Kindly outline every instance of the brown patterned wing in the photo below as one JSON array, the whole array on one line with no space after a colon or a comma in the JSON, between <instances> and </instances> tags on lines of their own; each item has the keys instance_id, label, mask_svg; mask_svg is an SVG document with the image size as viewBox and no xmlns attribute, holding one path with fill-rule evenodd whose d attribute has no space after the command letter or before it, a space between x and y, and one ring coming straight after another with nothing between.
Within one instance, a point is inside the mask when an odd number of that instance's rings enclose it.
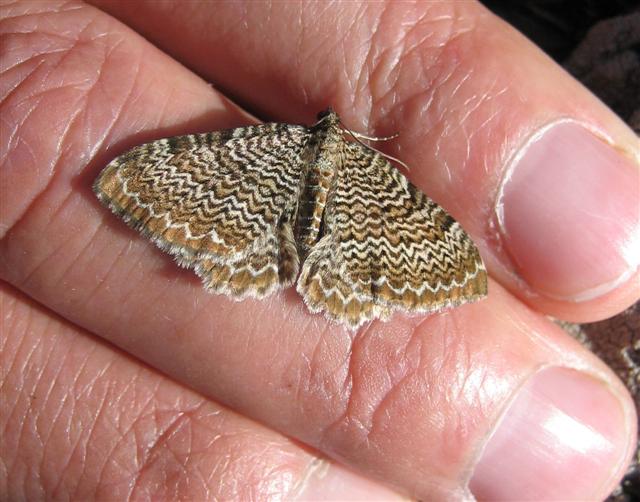
<instances>
[{"instance_id":1,"label":"brown patterned wing","mask_svg":"<svg viewBox=\"0 0 640 502\"><path fill-rule=\"evenodd\" d=\"M328 197L324 218L324 235L312 250L303 265L297 288L310 309L315 312L323 311L329 318L346 323L354 328L371 319L386 318L395 310L414 312L432 312L481 298L487 294L487 275L477 249L469 237L455 220L414 186L381 155L357 143L344 142L338 160L336 181Z\"/></svg>"},{"instance_id":2,"label":"brown patterned wing","mask_svg":"<svg viewBox=\"0 0 640 502\"><path fill-rule=\"evenodd\" d=\"M199 134L163 139L139 146L116 158L104 169L93 186L99 199L134 228L140 231L184 266L195 270L202 278L207 289L236 296L264 296L277 288L292 284L298 272L298 258L291 228L299 194L302 163L301 155L309 138L308 128L284 124L266 124L213 133Z\"/></svg>"}]
</instances>

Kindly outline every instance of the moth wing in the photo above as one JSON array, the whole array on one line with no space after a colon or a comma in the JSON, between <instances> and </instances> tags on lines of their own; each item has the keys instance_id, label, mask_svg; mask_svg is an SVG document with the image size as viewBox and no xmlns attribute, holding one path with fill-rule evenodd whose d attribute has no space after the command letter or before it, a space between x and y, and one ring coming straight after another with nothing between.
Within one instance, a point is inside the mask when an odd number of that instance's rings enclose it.
<instances>
[{"instance_id":1,"label":"moth wing","mask_svg":"<svg viewBox=\"0 0 640 502\"><path fill-rule=\"evenodd\" d=\"M312 250L303 264L297 287L311 311L323 311L329 318L345 323L355 328L370 319L387 317L395 310L414 312L432 312L481 298L487 294L487 275L478 251L471 239L456 221L412 184L381 155L358 143L345 142L338 159L337 178L327 200L324 216L324 235Z\"/></svg>"},{"instance_id":2,"label":"moth wing","mask_svg":"<svg viewBox=\"0 0 640 502\"><path fill-rule=\"evenodd\" d=\"M159 140L136 147L110 162L95 181L94 190L99 199L134 228L140 231L166 252L172 254L181 265L195 269L209 289L241 297L246 295L263 296L277 288L292 284L298 272L298 261L291 226L297 204L303 160L301 156L310 134L306 127L283 124L266 124L210 133L189 135Z\"/></svg>"}]
</instances>

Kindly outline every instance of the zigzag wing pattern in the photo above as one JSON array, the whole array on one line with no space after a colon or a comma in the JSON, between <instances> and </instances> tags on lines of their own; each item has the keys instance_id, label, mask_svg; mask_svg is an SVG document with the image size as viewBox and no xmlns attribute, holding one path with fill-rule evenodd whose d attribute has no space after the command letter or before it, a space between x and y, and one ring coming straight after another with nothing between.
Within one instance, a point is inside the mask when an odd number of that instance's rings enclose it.
<instances>
[{"instance_id":1,"label":"zigzag wing pattern","mask_svg":"<svg viewBox=\"0 0 640 502\"><path fill-rule=\"evenodd\" d=\"M324 235L307 257L296 287L312 312L324 311L328 317L356 327L373 318L386 318L395 310L430 312L478 299L487 294L486 272L476 247L456 221L415 187L381 155L357 143L342 142L337 160L335 183L328 196L324 217Z\"/></svg>"},{"instance_id":2,"label":"zigzag wing pattern","mask_svg":"<svg viewBox=\"0 0 640 502\"><path fill-rule=\"evenodd\" d=\"M291 228L299 197L302 162L301 156L310 136L306 127L284 124L266 124L211 133L199 134L163 139L139 146L114 159L99 176L94 185L94 189L99 198L132 227L142 232L162 249L172 254L182 266L195 269L209 289L239 297L250 295L262 297L277 288L290 285L298 274L299 262Z\"/></svg>"}]
</instances>

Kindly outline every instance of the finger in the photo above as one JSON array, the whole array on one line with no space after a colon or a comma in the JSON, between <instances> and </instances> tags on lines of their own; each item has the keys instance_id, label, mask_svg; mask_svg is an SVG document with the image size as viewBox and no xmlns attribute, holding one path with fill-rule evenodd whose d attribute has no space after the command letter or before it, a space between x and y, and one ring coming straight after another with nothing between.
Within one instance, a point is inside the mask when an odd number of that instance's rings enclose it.
<instances>
[{"instance_id":1,"label":"finger","mask_svg":"<svg viewBox=\"0 0 640 502\"><path fill-rule=\"evenodd\" d=\"M251 108L272 117L296 122L331 103L351 128L383 135L399 131L398 155L411 165L411 178L458 218L478 242L491 274L525 302L546 313L568 320L587 322L611 316L639 299L638 268L640 257L640 144L636 136L606 107L520 35L474 2L334 4L330 7L292 3L252 3L245 6L196 3L177 9L172 2L97 2Z\"/></svg>"},{"instance_id":2,"label":"finger","mask_svg":"<svg viewBox=\"0 0 640 502\"><path fill-rule=\"evenodd\" d=\"M338 493L351 500L395 500L398 495L322 459L288 439L232 412L169 380L39 306L6 284L0 284L3 341L0 356L3 372L0 384L2 437L0 441L4 470L3 498L7 500L64 499L258 500L276 497L288 500L329 500Z\"/></svg>"},{"instance_id":3,"label":"finger","mask_svg":"<svg viewBox=\"0 0 640 502\"><path fill-rule=\"evenodd\" d=\"M131 85L82 106L84 117L103 117L88 127L72 128L60 146L66 155L45 191L30 195L34 201L17 220L2 242L1 275L42 302L196 389L312 445L350 465L423 498L449 498L466 495L474 467L484 462L480 454L498 425L494 438L504 437L500 432L526 436L531 449L517 462L500 465L500 475L522 480L539 468L545 483L536 494L602 497L624 469L635 433L633 406L620 383L599 361L547 322L515 301L495 283L491 299L416 323L402 318L372 325L369 331L355 337L308 314L294 294L238 303L205 294L198 283L113 218L107 216L88 189L96 171L79 176L90 153L100 151L86 131L114 141L140 129L140 123L149 120L149 128L178 132L177 121L208 115L226 121L231 120L211 90L153 50L136 51L143 42L115 24L101 26L96 19L94 27L101 36L91 43L71 45L85 49L83 65L66 55L72 70L83 69L82 77L100 75L99 85L112 79ZM595 438L586 450L558 429L542 430L545 415L580 423L588 436ZM8 113L31 96L40 75L23 81L19 91L3 104ZM49 120L22 129L22 145L33 144ZM497 497L501 484L485 470L479 491ZM535 424L520 420L507 409L519 411L531 401L538 411ZM87 25L82 16L94 14L87 8L63 17L74 27ZM70 87L51 89L51 104L78 102L60 95ZM34 178L49 158L22 164ZM55 66L60 83L69 67L57 64L58 50L48 70ZM537 390L541 386L562 389L565 399ZM123 109L113 127L105 110ZM566 480L578 472L587 473L579 482L567 485ZM558 465L548 463L550 451L558 452ZM181 89L179 99L166 99L172 89ZM575 368L581 371L555 370L540 372L542 368ZM596 404L595 410L609 410L604 419L589 406ZM72 107L57 117L74 117ZM44 18L48 31L55 25L50 18ZM16 18L15 32L26 31ZM50 105L45 99L33 113ZM210 98L191 100L206 91ZM81 33L91 41L92 29ZM115 58L103 63L100 54ZM83 97L87 89L72 89ZM67 36L74 31L61 26ZM137 76L128 81L128 70Z\"/></svg>"}]
</instances>

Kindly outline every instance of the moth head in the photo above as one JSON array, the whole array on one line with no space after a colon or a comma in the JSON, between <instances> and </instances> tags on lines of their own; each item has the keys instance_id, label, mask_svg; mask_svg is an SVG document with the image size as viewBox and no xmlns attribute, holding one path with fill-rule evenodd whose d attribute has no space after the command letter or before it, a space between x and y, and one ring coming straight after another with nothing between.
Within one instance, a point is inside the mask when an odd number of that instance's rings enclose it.
<instances>
[{"instance_id":1,"label":"moth head","mask_svg":"<svg viewBox=\"0 0 640 502\"><path fill-rule=\"evenodd\" d=\"M328 107L328 108L322 111L317 114L317 120L320 121L332 115L336 115L332 107Z\"/></svg>"},{"instance_id":2,"label":"moth head","mask_svg":"<svg viewBox=\"0 0 640 502\"><path fill-rule=\"evenodd\" d=\"M321 123L331 125L340 125L340 119L337 113L330 107L325 110L317 114L318 123Z\"/></svg>"}]
</instances>

